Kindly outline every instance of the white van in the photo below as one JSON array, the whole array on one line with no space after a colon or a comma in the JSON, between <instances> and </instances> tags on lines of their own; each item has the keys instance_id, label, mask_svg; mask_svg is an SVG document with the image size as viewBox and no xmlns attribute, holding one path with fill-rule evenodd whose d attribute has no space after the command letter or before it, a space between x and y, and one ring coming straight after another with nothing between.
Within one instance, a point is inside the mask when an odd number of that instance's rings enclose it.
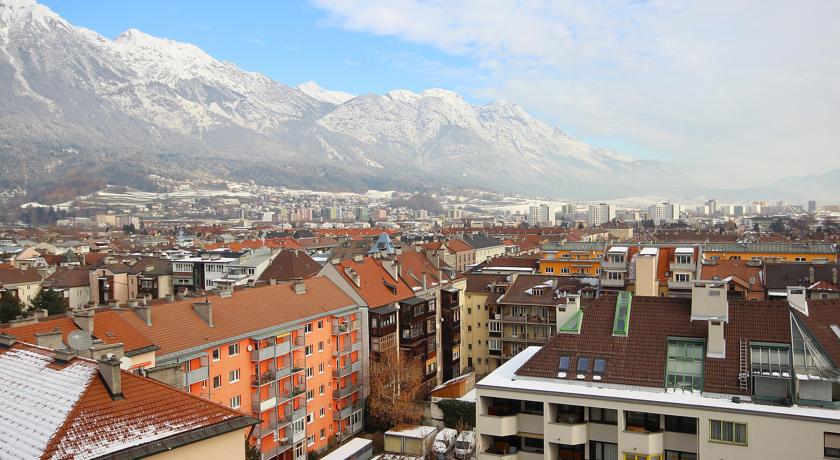
<instances>
[{"instance_id":1,"label":"white van","mask_svg":"<svg viewBox=\"0 0 840 460\"><path fill-rule=\"evenodd\" d=\"M475 450L475 444L476 436L474 431L463 431L458 436L455 443L455 448L454 450L455 458L460 459L465 459L472 458Z\"/></svg>"}]
</instances>

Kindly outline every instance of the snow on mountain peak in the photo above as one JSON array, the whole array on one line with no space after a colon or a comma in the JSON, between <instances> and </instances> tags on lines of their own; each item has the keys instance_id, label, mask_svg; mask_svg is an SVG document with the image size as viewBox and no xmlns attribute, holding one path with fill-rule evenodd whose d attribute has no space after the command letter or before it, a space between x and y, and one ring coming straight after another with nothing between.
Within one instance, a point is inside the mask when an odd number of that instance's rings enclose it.
<instances>
[{"instance_id":1,"label":"snow on mountain peak","mask_svg":"<svg viewBox=\"0 0 840 460\"><path fill-rule=\"evenodd\" d=\"M311 80L300 84L294 87L307 95L319 101L336 105L340 105L355 97L355 95L349 93L338 91L328 90L320 86L314 81Z\"/></svg>"},{"instance_id":2,"label":"snow on mountain peak","mask_svg":"<svg viewBox=\"0 0 840 460\"><path fill-rule=\"evenodd\" d=\"M207 62L214 61L212 57L196 46L188 43L179 42L168 39L155 37L145 33L135 28L131 28L119 35L114 41L115 44L133 48L159 52L172 59L188 61L202 61Z\"/></svg>"},{"instance_id":3,"label":"snow on mountain peak","mask_svg":"<svg viewBox=\"0 0 840 460\"><path fill-rule=\"evenodd\" d=\"M47 7L38 3L33 0L0 0L0 24L4 24L8 26L10 22L15 22L24 21L30 19L48 29L50 28L50 21L60 24L66 28L71 26L59 16Z\"/></svg>"}]
</instances>

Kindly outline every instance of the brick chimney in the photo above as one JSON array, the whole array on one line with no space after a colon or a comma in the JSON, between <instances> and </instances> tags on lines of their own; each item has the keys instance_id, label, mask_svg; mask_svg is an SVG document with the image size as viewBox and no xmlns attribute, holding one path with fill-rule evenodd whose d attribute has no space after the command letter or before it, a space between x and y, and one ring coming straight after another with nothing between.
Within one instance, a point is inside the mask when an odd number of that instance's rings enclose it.
<instances>
[{"instance_id":1,"label":"brick chimney","mask_svg":"<svg viewBox=\"0 0 840 460\"><path fill-rule=\"evenodd\" d=\"M57 327L55 330L47 332L37 333L36 332L35 337L36 345L43 347L49 348L54 350L65 347L62 341L62 332Z\"/></svg>"},{"instance_id":2,"label":"brick chimney","mask_svg":"<svg viewBox=\"0 0 840 460\"><path fill-rule=\"evenodd\" d=\"M73 320L77 327L85 331L89 334L94 335L94 309L89 309L87 310L78 310L73 312Z\"/></svg>"},{"instance_id":3,"label":"brick chimney","mask_svg":"<svg viewBox=\"0 0 840 460\"><path fill-rule=\"evenodd\" d=\"M122 393L120 359L115 356L109 356L98 360L100 375L107 387L113 400L124 399Z\"/></svg>"},{"instance_id":4,"label":"brick chimney","mask_svg":"<svg viewBox=\"0 0 840 460\"><path fill-rule=\"evenodd\" d=\"M194 302L193 307L196 312L210 327L214 327L213 321L212 308L212 304L208 301L203 302Z\"/></svg>"}]
</instances>

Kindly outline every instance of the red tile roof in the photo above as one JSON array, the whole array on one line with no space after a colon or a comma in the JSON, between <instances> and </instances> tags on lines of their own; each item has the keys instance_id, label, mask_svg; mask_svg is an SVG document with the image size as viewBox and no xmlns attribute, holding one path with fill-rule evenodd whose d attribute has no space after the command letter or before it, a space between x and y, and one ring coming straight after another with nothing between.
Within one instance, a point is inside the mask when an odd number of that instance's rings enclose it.
<instances>
[{"instance_id":1,"label":"red tile roof","mask_svg":"<svg viewBox=\"0 0 840 460\"><path fill-rule=\"evenodd\" d=\"M56 288L66 288L86 286L90 286L90 273L87 269L77 268L63 268L61 267L56 269L56 271L45 279L45 284L50 285Z\"/></svg>"},{"instance_id":2,"label":"red tile roof","mask_svg":"<svg viewBox=\"0 0 840 460\"><path fill-rule=\"evenodd\" d=\"M470 251L474 249L468 244L464 241L460 239L452 239L447 242L446 245L449 250L456 253L460 252Z\"/></svg>"},{"instance_id":3,"label":"red tile roof","mask_svg":"<svg viewBox=\"0 0 840 460\"><path fill-rule=\"evenodd\" d=\"M25 270L21 270L13 268L8 268L0 270L0 284L6 285L39 283L42 280L37 270L31 269Z\"/></svg>"},{"instance_id":4,"label":"red tile roof","mask_svg":"<svg viewBox=\"0 0 840 460\"><path fill-rule=\"evenodd\" d=\"M370 257L364 257L360 263L352 259L346 259L339 262L335 267L359 295L363 298L370 308L375 308L408 299L414 296L413 290L402 280L396 280L382 264L381 260ZM356 286L346 269L350 269L359 275L361 286ZM396 287L396 292L392 291L391 286Z\"/></svg>"},{"instance_id":5,"label":"red tile roof","mask_svg":"<svg viewBox=\"0 0 840 460\"><path fill-rule=\"evenodd\" d=\"M701 268L700 278L704 280L717 280L724 279L730 276L735 276L748 285L748 290L753 291L764 291L762 280L762 266L759 264L751 264L747 261L737 260L716 260L714 264L704 263ZM752 278L753 282L749 283Z\"/></svg>"},{"instance_id":6,"label":"red tile roof","mask_svg":"<svg viewBox=\"0 0 840 460\"><path fill-rule=\"evenodd\" d=\"M194 302L203 302L205 297L187 299L171 303L155 302L151 305L152 326L149 326L132 311L123 311L119 313L127 322L160 347L159 356L169 354L250 333L269 327L293 323L301 319L356 305L353 301L331 281L324 277L314 277L304 281L305 293L297 294L290 283L284 283L273 286L264 286L236 291L231 297L223 298L213 294L207 297L213 308L213 327L209 326L193 309Z\"/></svg>"},{"instance_id":7,"label":"red tile roof","mask_svg":"<svg viewBox=\"0 0 840 460\"><path fill-rule=\"evenodd\" d=\"M265 269L260 277L260 280L267 281L274 279L278 281L290 281L297 278L300 279L309 278L318 274L322 267L302 250L283 250L275 256L269 266Z\"/></svg>"},{"instance_id":8,"label":"red tile roof","mask_svg":"<svg viewBox=\"0 0 840 460\"><path fill-rule=\"evenodd\" d=\"M401 279L412 288L422 288L423 275L426 276L427 287L440 284L441 280L439 278L440 272L423 253L411 251L405 251L396 258L401 263Z\"/></svg>"}]
</instances>

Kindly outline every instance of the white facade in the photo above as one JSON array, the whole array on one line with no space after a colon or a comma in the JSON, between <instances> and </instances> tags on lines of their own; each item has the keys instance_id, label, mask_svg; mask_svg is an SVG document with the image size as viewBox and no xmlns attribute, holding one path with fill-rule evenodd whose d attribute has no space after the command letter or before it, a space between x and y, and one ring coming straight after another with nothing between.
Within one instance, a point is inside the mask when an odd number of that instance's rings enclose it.
<instances>
[{"instance_id":1,"label":"white facade","mask_svg":"<svg viewBox=\"0 0 840 460\"><path fill-rule=\"evenodd\" d=\"M532 225L540 226L549 224L553 222L553 217L551 214L549 205L544 204L536 206L530 206L529 209L528 222Z\"/></svg>"},{"instance_id":2,"label":"white facade","mask_svg":"<svg viewBox=\"0 0 840 460\"><path fill-rule=\"evenodd\" d=\"M659 203L652 205L649 209L649 214L651 219L656 224L669 223L678 221L682 212L682 206L679 204L675 204L666 202L664 203Z\"/></svg>"},{"instance_id":3,"label":"white facade","mask_svg":"<svg viewBox=\"0 0 840 460\"><path fill-rule=\"evenodd\" d=\"M615 205L603 203L600 203L595 205L589 205L588 214L588 222L590 226L596 226L613 220L616 216L616 212Z\"/></svg>"}]
</instances>

